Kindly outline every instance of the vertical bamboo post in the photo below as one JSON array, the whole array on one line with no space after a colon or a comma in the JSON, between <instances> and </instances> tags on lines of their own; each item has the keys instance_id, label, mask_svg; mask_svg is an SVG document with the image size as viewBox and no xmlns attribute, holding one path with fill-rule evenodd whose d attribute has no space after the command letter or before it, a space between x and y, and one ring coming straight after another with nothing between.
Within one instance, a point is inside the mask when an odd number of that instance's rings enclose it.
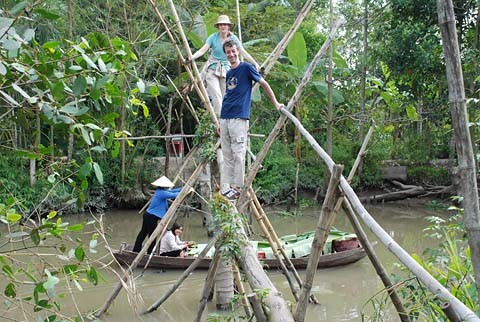
<instances>
[{"instance_id":1,"label":"vertical bamboo post","mask_svg":"<svg viewBox=\"0 0 480 322\"><path fill-rule=\"evenodd\" d=\"M477 170L469 128L469 124L462 68L461 56L456 27L456 18L452 0L437 0L437 7L439 26L441 31L443 50L445 59L446 73L448 87L450 108L456 143L456 150L458 158L458 166L462 191L460 193L463 198L464 220L468 238L468 243L470 247L472 263L476 284L477 294L480 294L480 209L478 197ZM480 304L480 295L476 301Z\"/></svg>"},{"instance_id":2,"label":"vertical bamboo post","mask_svg":"<svg viewBox=\"0 0 480 322\"><path fill-rule=\"evenodd\" d=\"M338 186L343 169L343 166L339 165L334 165L332 173L328 187L326 196L324 200L312 243L312 247L307 266L305 282L304 282L294 316L295 322L303 322L305 318L305 315L308 303L308 298L310 294L318 263L320 257L325 243L328 237L331 226L329 226L330 219L329 217L333 215L333 212L335 201L338 195Z\"/></svg>"}]
</instances>

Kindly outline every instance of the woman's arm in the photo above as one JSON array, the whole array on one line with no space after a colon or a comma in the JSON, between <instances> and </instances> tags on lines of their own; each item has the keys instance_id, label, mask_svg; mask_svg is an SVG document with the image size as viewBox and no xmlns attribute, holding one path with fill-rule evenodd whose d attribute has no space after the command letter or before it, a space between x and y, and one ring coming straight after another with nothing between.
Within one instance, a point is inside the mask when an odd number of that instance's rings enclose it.
<instances>
[{"instance_id":1,"label":"woman's arm","mask_svg":"<svg viewBox=\"0 0 480 322\"><path fill-rule=\"evenodd\" d=\"M210 49L210 45L207 43L205 43L199 50L192 55L192 60L195 60L202 56ZM185 64L191 63L190 62L188 58L185 60Z\"/></svg>"}]
</instances>

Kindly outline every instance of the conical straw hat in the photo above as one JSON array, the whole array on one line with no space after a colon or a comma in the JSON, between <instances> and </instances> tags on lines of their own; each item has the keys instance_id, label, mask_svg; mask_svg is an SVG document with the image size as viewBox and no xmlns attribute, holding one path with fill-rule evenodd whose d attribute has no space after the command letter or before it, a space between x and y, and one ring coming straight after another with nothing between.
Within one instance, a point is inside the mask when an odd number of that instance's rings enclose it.
<instances>
[{"instance_id":1,"label":"conical straw hat","mask_svg":"<svg viewBox=\"0 0 480 322\"><path fill-rule=\"evenodd\" d=\"M162 176L153 182L151 184L155 186L160 187L170 188L174 187L174 185L166 176Z\"/></svg>"}]
</instances>

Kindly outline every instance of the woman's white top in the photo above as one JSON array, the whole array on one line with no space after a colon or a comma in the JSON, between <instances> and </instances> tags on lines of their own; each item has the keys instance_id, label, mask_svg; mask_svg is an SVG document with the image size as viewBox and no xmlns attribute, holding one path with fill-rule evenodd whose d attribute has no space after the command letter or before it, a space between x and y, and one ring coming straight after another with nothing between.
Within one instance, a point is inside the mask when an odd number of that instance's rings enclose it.
<instances>
[{"instance_id":1,"label":"woman's white top","mask_svg":"<svg viewBox=\"0 0 480 322\"><path fill-rule=\"evenodd\" d=\"M160 254L163 253L178 250L184 248L184 241L181 241L178 236L174 235L171 231L167 231L161 241L160 246Z\"/></svg>"}]
</instances>

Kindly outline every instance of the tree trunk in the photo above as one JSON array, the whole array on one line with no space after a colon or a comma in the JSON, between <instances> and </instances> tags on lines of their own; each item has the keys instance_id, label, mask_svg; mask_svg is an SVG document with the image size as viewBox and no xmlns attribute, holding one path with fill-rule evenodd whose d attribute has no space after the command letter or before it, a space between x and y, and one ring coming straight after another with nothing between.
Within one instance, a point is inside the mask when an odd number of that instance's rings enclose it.
<instances>
[{"instance_id":1,"label":"tree trunk","mask_svg":"<svg viewBox=\"0 0 480 322\"><path fill-rule=\"evenodd\" d=\"M220 258L218 265L217 270L215 277L216 303L217 309L228 310L231 306L231 302L233 298L234 294L234 287L232 265L230 261L223 258Z\"/></svg>"},{"instance_id":2,"label":"tree trunk","mask_svg":"<svg viewBox=\"0 0 480 322\"><path fill-rule=\"evenodd\" d=\"M41 127L40 110L37 110L36 113L36 124L35 122L36 127L34 144L33 149L36 152L38 152L39 146L41 139ZM36 185L36 160L34 159L30 161L30 186L33 187Z\"/></svg>"},{"instance_id":3,"label":"tree trunk","mask_svg":"<svg viewBox=\"0 0 480 322\"><path fill-rule=\"evenodd\" d=\"M477 292L480 295L480 220L476 172L476 167L469 130L465 94L460 56L459 47L455 25L455 18L452 0L437 0L437 5L439 21L442 36L449 94L449 98L457 150L463 197L464 219L471 251L472 264L474 269ZM480 297L476 300L480 301Z\"/></svg>"},{"instance_id":4,"label":"tree trunk","mask_svg":"<svg viewBox=\"0 0 480 322\"><path fill-rule=\"evenodd\" d=\"M360 113L359 136L359 141L361 144L364 140L364 128L366 124L366 86L367 66L368 44L368 0L364 0L364 6L363 29L363 51L361 63L361 69L360 92ZM362 169L362 161L359 165L359 169L358 174L361 175Z\"/></svg>"},{"instance_id":5,"label":"tree trunk","mask_svg":"<svg viewBox=\"0 0 480 322\"><path fill-rule=\"evenodd\" d=\"M281 294L267 276L258 260L257 255L253 247L248 244L241 248L241 254L238 261L242 268L252 289L261 291L265 290L269 292L263 297L263 302L269 309L267 315L268 315L267 320L274 322L286 322L290 321L293 322L293 317L288 307Z\"/></svg>"},{"instance_id":6,"label":"tree trunk","mask_svg":"<svg viewBox=\"0 0 480 322\"><path fill-rule=\"evenodd\" d=\"M125 140L121 140L121 179L122 187L126 186L125 185L125 179L126 159L126 144ZM121 116L120 131L125 131L126 117L126 110L125 105L122 105L121 110Z\"/></svg>"},{"instance_id":7,"label":"tree trunk","mask_svg":"<svg viewBox=\"0 0 480 322\"><path fill-rule=\"evenodd\" d=\"M71 0L67 0L68 22L68 36L71 41L73 41L73 9ZM74 138L72 130L74 125L70 124L69 127L68 141L67 154L67 162L71 161L73 156L74 142Z\"/></svg>"}]
</instances>

